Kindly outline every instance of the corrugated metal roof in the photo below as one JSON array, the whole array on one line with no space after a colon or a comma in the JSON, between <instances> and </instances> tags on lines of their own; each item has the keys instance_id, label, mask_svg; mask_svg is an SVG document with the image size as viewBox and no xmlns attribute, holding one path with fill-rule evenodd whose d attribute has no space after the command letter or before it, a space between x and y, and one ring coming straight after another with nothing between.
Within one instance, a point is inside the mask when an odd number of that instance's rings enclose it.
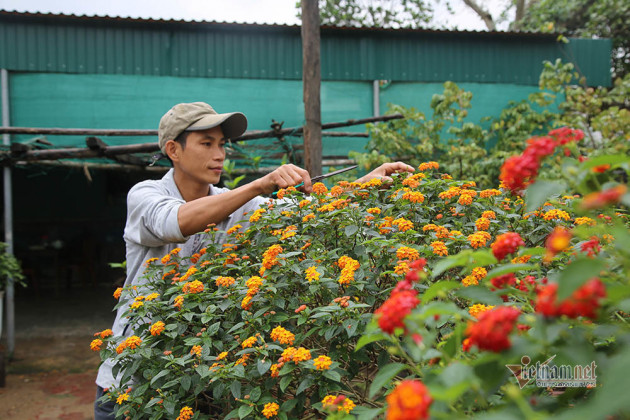
<instances>
[{"instance_id":1,"label":"corrugated metal roof","mask_svg":"<svg viewBox=\"0 0 630 420\"><path fill-rule=\"evenodd\" d=\"M250 24L85 16L0 11L0 66L15 71L126 74L167 76L277 79L302 79L302 57L300 27L296 25ZM321 34L321 71L323 80L372 80L379 79L434 82L439 81L505 83L537 85L543 60L561 59L575 62L591 84L610 85L609 63L611 48L611 40L576 40L567 45L556 42L554 35L513 32L491 32L332 27L323 27Z\"/></svg>"}]
</instances>

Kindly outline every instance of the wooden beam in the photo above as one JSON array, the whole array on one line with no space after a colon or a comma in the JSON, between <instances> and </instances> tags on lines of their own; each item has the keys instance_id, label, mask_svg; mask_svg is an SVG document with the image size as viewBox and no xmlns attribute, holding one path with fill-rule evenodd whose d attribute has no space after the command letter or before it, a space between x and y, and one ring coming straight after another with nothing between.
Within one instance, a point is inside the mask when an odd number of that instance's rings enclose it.
<instances>
[{"instance_id":1,"label":"wooden beam","mask_svg":"<svg viewBox=\"0 0 630 420\"><path fill-rule=\"evenodd\" d=\"M318 0L302 0L302 24L301 31L303 58L303 98L305 110L304 147L304 156L305 168L311 176L321 175L322 171L322 133L320 97L321 77L320 54L320 28Z\"/></svg>"}]
</instances>

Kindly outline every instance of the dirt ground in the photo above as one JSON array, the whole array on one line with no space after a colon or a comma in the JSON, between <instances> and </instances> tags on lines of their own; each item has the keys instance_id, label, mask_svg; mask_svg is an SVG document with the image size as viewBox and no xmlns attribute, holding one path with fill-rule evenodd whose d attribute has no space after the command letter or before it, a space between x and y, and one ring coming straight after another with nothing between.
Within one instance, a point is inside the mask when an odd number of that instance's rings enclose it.
<instances>
[{"instance_id":1,"label":"dirt ground","mask_svg":"<svg viewBox=\"0 0 630 420\"><path fill-rule=\"evenodd\" d=\"M15 301L16 319L16 335L15 350L12 360L7 361L6 387L0 389L0 419L18 419L49 420L53 419L76 420L92 419L94 397L96 389L94 383L99 362L99 356L88 348L94 332L110 328L114 317L112 310L115 302L112 296L113 287L96 287L68 289L57 294L41 292L39 296L24 293L18 294ZM6 345L6 330L2 341Z\"/></svg>"}]
</instances>

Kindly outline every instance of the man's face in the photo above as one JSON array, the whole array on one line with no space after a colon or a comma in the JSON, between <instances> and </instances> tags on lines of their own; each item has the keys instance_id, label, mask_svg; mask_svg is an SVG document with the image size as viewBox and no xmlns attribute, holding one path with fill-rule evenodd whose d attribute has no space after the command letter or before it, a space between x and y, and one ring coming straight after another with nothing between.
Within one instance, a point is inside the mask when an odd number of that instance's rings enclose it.
<instances>
[{"instance_id":1,"label":"man's face","mask_svg":"<svg viewBox=\"0 0 630 420\"><path fill-rule=\"evenodd\" d=\"M215 184L219 182L223 167L223 163L225 158L225 152L224 145L226 141L223 134L221 127L215 127L207 130L197 131L191 131L188 136L186 142L186 146L182 150L181 145L177 144L179 159L174 164L177 170L189 180L202 184Z\"/></svg>"}]
</instances>

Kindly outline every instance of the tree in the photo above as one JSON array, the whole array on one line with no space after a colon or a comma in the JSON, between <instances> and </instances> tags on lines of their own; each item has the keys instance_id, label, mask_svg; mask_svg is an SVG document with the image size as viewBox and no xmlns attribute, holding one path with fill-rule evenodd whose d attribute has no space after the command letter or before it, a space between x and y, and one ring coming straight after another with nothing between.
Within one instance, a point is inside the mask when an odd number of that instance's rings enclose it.
<instances>
[{"instance_id":1,"label":"tree","mask_svg":"<svg viewBox=\"0 0 630 420\"><path fill-rule=\"evenodd\" d=\"M433 15L432 0L319 0L320 17L322 25L345 26L381 27L388 28L414 28L427 27ZM296 4L298 11L298 17L300 17L301 1Z\"/></svg>"}]
</instances>

